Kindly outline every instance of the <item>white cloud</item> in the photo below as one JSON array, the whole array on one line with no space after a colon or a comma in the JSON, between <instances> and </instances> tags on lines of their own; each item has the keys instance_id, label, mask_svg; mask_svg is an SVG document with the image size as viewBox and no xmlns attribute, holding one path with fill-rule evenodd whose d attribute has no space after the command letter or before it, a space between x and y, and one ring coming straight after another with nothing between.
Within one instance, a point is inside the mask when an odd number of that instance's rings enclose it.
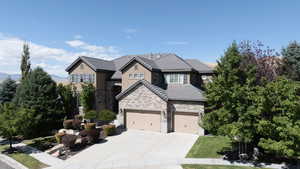
<instances>
[{"instance_id":1,"label":"white cloud","mask_svg":"<svg viewBox=\"0 0 300 169\"><path fill-rule=\"evenodd\" d=\"M185 41L168 41L166 42L165 43L165 44L170 45L186 45L189 43Z\"/></svg>"},{"instance_id":2,"label":"white cloud","mask_svg":"<svg viewBox=\"0 0 300 169\"><path fill-rule=\"evenodd\" d=\"M82 35L78 34L74 36L74 39L82 39L84 37Z\"/></svg>"},{"instance_id":3,"label":"white cloud","mask_svg":"<svg viewBox=\"0 0 300 169\"><path fill-rule=\"evenodd\" d=\"M131 28L127 28L122 31L129 34L131 34L138 32L137 31L137 29Z\"/></svg>"},{"instance_id":4,"label":"white cloud","mask_svg":"<svg viewBox=\"0 0 300 169\"><path fill-rule=\"evenodd\" d=\"M66 41L65 43L72 47L78 47L86 44L82 41L80 40L72 40L70 41Z\"/></svg>"},{"instance_id":5,"label":"white cloud","mask_svg":"<svg viewBox=\"0 0 300 169\"><path fill-rule=\"evenodd\" d=\"M93 57L104 59L112 59L117 57L120 55L118 50L112 46L103 46L91 45L85 42L78 40L73 40L71 41L65 41L69 46L78 50L78 52L74 52L70 51L60 48L54 48L43 45L37 44L29 41L30 55L32 64L32 68L33 67L39 66L44 68L48 73L53 74L66 76L65 68L79 56L83 55ZM4 35L0 32L0 72L11 73L19 73L20 71L19 69L22 51L22 47L24 43L24 40L14 37Z\"/></svg>"}]
</instances>

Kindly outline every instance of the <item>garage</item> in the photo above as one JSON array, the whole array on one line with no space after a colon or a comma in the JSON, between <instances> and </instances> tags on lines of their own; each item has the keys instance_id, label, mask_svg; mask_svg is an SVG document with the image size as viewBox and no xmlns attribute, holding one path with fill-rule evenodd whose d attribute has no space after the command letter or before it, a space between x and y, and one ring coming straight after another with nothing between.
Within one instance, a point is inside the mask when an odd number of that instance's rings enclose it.
<instances>
[{"instance_id":1,"label":"garage","mask_svg":"<svg viewBox=\"0 0 300 169\"><path fill-rule=\"evenodd\" d=\"M160 112L150 111L145 111L139 110L141 111L135 110L136 111L130 110L132 111L126 111L126 127L129 129L134 129L143 130L160 132L160 122L161 116Z\"/></svg>"},{"instance_id":2,"label":"garage","mask_svg":"<svg viewBox=\"0 0 300 169\"><path fill-rule=\"evenodd\" d=\"M177 112L176 112L174 116L174 131L177 132L187 133L198 134L199 132L198 118L198 114L196 113Z\"/></svg>"}]
</instances>

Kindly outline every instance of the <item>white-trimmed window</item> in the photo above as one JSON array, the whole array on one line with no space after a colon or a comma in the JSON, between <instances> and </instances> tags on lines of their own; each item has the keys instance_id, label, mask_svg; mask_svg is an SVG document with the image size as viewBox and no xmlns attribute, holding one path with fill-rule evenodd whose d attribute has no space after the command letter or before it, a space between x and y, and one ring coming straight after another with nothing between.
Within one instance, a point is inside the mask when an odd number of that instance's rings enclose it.
<instances>
[{"instance_id":1,"label":"white-trimmed window","mask_svg":"<svg viewBox=\"0 0 300 169\"><path fill-rule=\"evenodd\" d=\"M169 73L164 75L165 79L165 82L168 84L186 84L187 82L187 74L173 73Z\"/></svg>"}]
</instances>

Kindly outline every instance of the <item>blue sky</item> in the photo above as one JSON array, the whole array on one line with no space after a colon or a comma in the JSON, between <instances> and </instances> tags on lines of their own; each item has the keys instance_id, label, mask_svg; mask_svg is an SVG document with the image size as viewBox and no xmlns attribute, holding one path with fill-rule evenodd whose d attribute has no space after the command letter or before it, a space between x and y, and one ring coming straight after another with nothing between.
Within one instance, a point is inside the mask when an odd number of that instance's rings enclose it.
<instances>
[{"instance_id":1,"label":"blue sky","mask_svg":"<svg viewBox=\"0 0 300 169\"><path fill-rule=\"evenodd\" d=\"M265 44L279 51L291 41L300 39L300 1L294 0L287 1L279 0L206 0L192 0L188 1L178 0L153 0L149 1L143 0L93 0L88 1L76 0L25 0L1 1L0 12L0 72L18 73L19 62L23 40L29 41L31 48L33 65L43 67L50 73L65 76L64 68L79 55L85 55L107 59L111 59L123 55L132 54L173 52L184 58L196 58L205 62L214 62L218 59L233 40L239 41L244 40L260 40Z\"/></svg>"}]
</instances>

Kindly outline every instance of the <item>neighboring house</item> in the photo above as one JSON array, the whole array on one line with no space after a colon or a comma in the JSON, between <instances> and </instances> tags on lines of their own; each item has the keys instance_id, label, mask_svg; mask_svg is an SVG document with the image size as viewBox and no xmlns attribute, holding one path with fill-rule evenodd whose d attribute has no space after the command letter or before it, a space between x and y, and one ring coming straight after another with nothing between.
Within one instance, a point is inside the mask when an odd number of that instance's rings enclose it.
<instances>
[{"instance_id":1,"label":"neighboring house","mask_svg":"<svg viewBox=\"0 0 300 169\"><path fill-rule=\"evenodd\" d=\"M214 74L212 68L195 59L183 59L175 54L146 54L144 55L128 55L109 61L87 57L80 57L71 64L66 70L69 73L70 81L80 89L80 83L87 82L93 83L96 88L96 104L97 110L110 109L118 113L118 121L127 128L156 131L165 133L170 132L183 132L204 135L204 130L198 125L204 111L205 97L203 89L204 81Z\"/></svg>"}]
</instances>

